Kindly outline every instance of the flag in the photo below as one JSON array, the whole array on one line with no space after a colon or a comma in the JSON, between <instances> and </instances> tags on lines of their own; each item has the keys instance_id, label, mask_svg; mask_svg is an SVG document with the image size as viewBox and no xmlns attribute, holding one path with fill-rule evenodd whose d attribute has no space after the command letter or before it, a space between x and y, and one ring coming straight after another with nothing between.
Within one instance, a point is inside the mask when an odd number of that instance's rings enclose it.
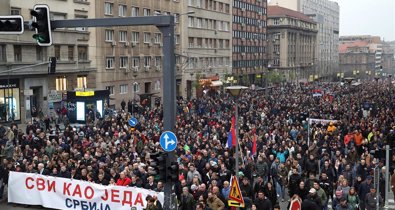
<instances>
[{"instance_id":1,"label":"flag","mask_svg":"<svg viewBox=\"0 0 395 210\"><path fill-rule=\"evenodd\" d=\"M230 132L229 130L228 135L228 139L226 147L231 148L231 147L236 145L236 135L235 124L236 122L235 117L232 117Z\"/></svg>"},{"instance_id":2,"label":"flag","mask_svg":"<svg viewBox=\"0 0 395 210\"><path fill-rule=\"evenodd\" d=\"M253 134L253 142L252 151L252 155L256 155L257 149L256 134L256 129L255 128L252 130Z\"/></svg>"}]
</instances>

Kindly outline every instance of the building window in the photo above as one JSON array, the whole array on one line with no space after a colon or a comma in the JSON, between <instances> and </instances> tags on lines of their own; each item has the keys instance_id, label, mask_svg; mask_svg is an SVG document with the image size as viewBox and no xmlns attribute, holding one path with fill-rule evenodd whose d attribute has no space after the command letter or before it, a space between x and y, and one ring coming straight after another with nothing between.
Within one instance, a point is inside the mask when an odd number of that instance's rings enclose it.
<instances>
[{"instance_id":1,"label":"building window","mask_svg":"<svg viewBox=\"0 0 395 210\"><path fill-rule=\"evenodd\" d=\"M113 40L114 35L114 31L112 30L105 30L105 41L110 42L114 41Z\"/></svg>"},{"instance_id":2,"label":"building window","mask_svg":"<svg viewBox=\"0 0 395 210\"><path fill-rule=\"evenodd\" d=\"M175 23L179 23L179 19L180 15L176 13L174 15L174 21Z\"/></svg>"},{"instance_id":3,"label":"building window","mask_svg":"<svg viewBox=\"0 0 395 210\"><path fill-rule=\"evenodd\" d=\"M140 84L136 82L134 82L133 85L133 91L136 93L140 91Z\"/></svg>"},{"instance_id":4,"label":"building window","mask_svg":"<svg viewBox=\"0 0 395 210\"><path fill-rule=\"evenodd\" d=\"M22 49L21 45L14 45L14 61L22 61Z\"/></svg>"},{"instance_id":5,"label":"building window","mask_svg":"<svg viewBox=\"0 0 395 210\"><path fill-rule=\"evenodd\" d=\"M21 11L21 8L17 8L13 7L11 9L11 15L20 15Z\"/></svg>"},{"instance_id":6,"label":"building window","mask_svg":"<svg viewBox=\"0 0 395 210\"><path fill-rule=\"evenodd\" d=\"M55 45L54 48L54 54L58 62L59 60L60 62L60 45Z\"/></svg>"},{"instance_id":7,"label":"building window","mask_svg":"<svg viewBox=\"0 0 395 210\"><path fill-rule=\"evenodd\" d=\"M87 88L87 76L78 76L77 79L77 88Z\"/></svg>"},{"instance_id":8,"label":"building window","mask_svg":"<svg viewBox=\"0 0 395 210\"><path fill-rule=\"evenodd\" d=\"M56 80L56 90L59 91L66 91L67 89L67 81L66 77L57 77Z\"/></svg>"},{"instance_id":9,"label":"building window","mask_svg":"<svg viewBox=\"0 0 395 210\"><path fill-rule=\"evenodd\" d=\"M144 59L144 67L149 67L151 63L151 57L149 56L145 56Z\"/></svg>"},{"instance_id":10,"label":"building window","mask_svg":"<svg viewBox=\"0 0 395 210\"><path fill-rule=\"evenodd\" d=\"M160 90L161 89L161 85L160 80L158 80L155 82L154 89L156 90Z\"/></svg>"},{"instance_id":11,"label":"building window","mask_svg":"<svg viewBox=\"0 0 395 210\"><path fill-rule=\"evenodd\" d=\"M194 0L188 0L188 6L194 6L193 3Z\"/></svg>"},{"instance_id":12,"label":"building window","mask_svg":"<svg viewBox=\"0 0 395 210\"><path fill-rule=\"evenodd\" d=\"M7 58L6 60L6 45L0 45L0 61L2 62L6 62Z\"/></svg>"},{"instance_id":13,"label":"building window","mask_svg":"<svg viewBox=\"0 0 395 210\"><path fill-rule=\"evenodd\" d=\"M188 26L190 27L194 27L194 18L189 16L188 19Z\"/></svg>"},{"instance_id":14,"label":"building window","mask_svg":"<svg viewBox=\"0 0 395 210\"><path fill-rule=\"evenodd\" d=\"M109 94L112 95L114 94L114 86L106 86L106 90L109 90Z\"/></svg>"},{"instance_id":15,"label":"building window","mask_svg":"<svg viewBox=\"0 0 395 210\"><path fill-rule=\"evenodd\" d=\"M67 19L67 14L65 13L57 13L51 12L50 15L50 19L53 20L63 20Z\"/></svg>"},{"instance_id":16,"label":"building window","mask_svg":"<svg viewBox=\"0 0 395 210\"><path fill-rule=\"evenodd\" d=\"M199 28L202 28L202 18L197 18L197 26L195 27Z\"/></svg>"},{"instance_id":17,"label":"building window","mask_svg":"<svg viewBox=\"0 0 395 210\"><path fill-rule=\"evenodd\" d=\"M120 57L120 68L127 68L128 66L128 57Z\"/></svg>"},{"instance_id":18,"label":"building window","mask_svg":"<svg viewBox=\"0 0 395 210\"><path fill-rule=\"evenodd\" d=\"M117 14L121 17L125 17L127 12L127 6L125 5L119 5L119 14Z\"/></svg>"},{"instance_id":19,"label":"building window","mask_svg":"<svg viewBox=\"0 0 395 210\"><path fill-rule=\"evenodd\" d=\"M107 57L106 60L106 69L114 69L114 58L112 57Z\"/></svg>"},{"instance_id":20,"label":"building window","mask_svg":"<svg viewBox=\"0 0 395 210\"><path fill-rule=\"evenodd\" d=\"M180 39L180 35L178 33L175 37L175 43L178 44L179 44Z\"/></svg>"},{"instance_id":21,"label":"building window","mask_svg":"<svg viewBox=\"0 0 395 210\"><path fill-rule=\"evenodd\" d=\"M193 48L194 46L194 38L193 37L189 37L188 40L189 44L189 48Z\"/></svg>"},{"instance_id":22,"label":"building window","mask_svg":"<svg viewBox=\"0 0 395 210\"><path fill-rule=\"evenodd\" d=\"M75 15L75 19L87 19L88 17L89 16L83 15ZM85 27L77 27L76 30L79 31L85 31L88 29Z\"/></svg>"},{"instance_id":23,"label":"building window","mask_svg":"<svg viewBox=\"0 0 395 210\"><path fill-rule=\"evenodd\" d=\"M119 31L119 42L126 42L127 40L127 31Z\"/></svg>"},{"instance_id":24,"label":"building window","mask_svg":"<svg viewBox=\"0 0 395 210\"><path fill-rule=\"evenodd\" d=\"M88 53L87 55L88 51L87 46L78 46L78 60L81 61L87 61L88 59Z\"/></svg>"},{"instance_id":25,"label":"building window","mask_svg":"<svg viewBox=\"0 0 395 210\"><path fill-rule=\"evenodd\" d=\"M150 43L151 39L151 34L148 32L144 32L144 43Z\"/></svg>"},{"instance_id":26,"label":"building window","mask_svg":"<svg viewBox=\"0 0 395 210\"><path fill-rule=\"evenodd\" d=\"M138 57L133 57L132 60L132 67L139 67L140 62L140 58Z\"/></svg>"},{"instance_id":27,"label":"building window","mask_svg":"<svg viewBox=\"0 0 395 210\"><path fill-rule=\"evenodd\" d=\"M120 94L126 94L128 91L128 85L127 84L123 84L121 85L120 86Z\"/></svg>"},{"instance_id":28,"label":"building window","mask_svg":"<svg viewBox=\"0 0 395 210\"><path fill-rule=\"evenodd\" d=\"M154 66L159 67L161 66L161 56L156 56L154 62Z\"/></svg>"},{"instance_id":29,"label":"building window","mask_svg":"<svg viewBox=\"0 0 395 210\"><path fill-rule=\"evenodd\" d=\"M143 16L150 16L150 9L144 8L143 11Z\"/></svg>"},{"instance_id":30,"label":"building window","mask_svg":"<svg viewBox=\"0 0 395 210\"><path fill-rule=\"evenodd\" d=\"M139 32L132 32L132 42L138 43L139 41Z\"/></svg>"},{"instance_id":31,"label":"building window","mask_svg":"<svg viewBox=\"0 0 395 210\"><path fill-rule=\"evenodd\" d=\"M139 7L132 7L131 14L132 17L136 17L139 16Z\"/></svg>"},{"instance_id":32,"label":"building window","mask_svg":"<svg viewBox=\"0 0 395 210\"><path fill-rule=\"evenodd\" d=\"M161 35L160 33L155 33L155 35L154 42L157 43L161 43L161 38L162 40Z\"/></svg>"},{"instance_id":33,"label":"building window","mask_svg":"<svg viewBox=\"0 0 395 210\"><path fill-rule=\"evenodd\" d=\"M68 59L69 61L73 61L74 59L74 46L68 46Z\"/></svg>"},{"instance_id":34,"label":"building window","mask_svg":"<svg viewBox=\"0 0 395 210\"><path fill-rule=\"evenodd\" d=\"M113 13L113 3L105 2L104 9L104 14L107 15L112 15Z\"/></svg>"},{"instance_id":35,"label":"building window","mask_svg":"<svg viewBox=\"0 0 395 210\"><path fill-rule=\"evenodd\" d=\"M39 61L44 61L44 53L43 53L44 51L42 47L40 46L36 46L36 60Z\"/></svg>"}]
</instances>

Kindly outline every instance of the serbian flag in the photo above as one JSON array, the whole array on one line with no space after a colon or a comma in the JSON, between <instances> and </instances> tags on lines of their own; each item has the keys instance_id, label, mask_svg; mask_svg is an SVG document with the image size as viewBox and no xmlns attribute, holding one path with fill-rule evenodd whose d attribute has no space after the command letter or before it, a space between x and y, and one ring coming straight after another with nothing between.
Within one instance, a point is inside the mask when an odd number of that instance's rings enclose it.
<instances>
[{"instance_id":1,"label":"serbian flag","mask_svg":"<svg viewBox=\"0 0 395 210\"><path fill-rule=\"evenodd\" d=\"M228 138L227 145L225 145L229 148L231 148L231 147L236 145L236 135L235 124L236 122L235 117L232 117L230 132L229 130L228 134Z\"/></svg>"},{"instance_id":2,"label":"serbian flag","mask_svg":"<svg viewBox=\"0 0 395 210\"><path fill-rule=\"evenodd\" d=\"M256 136L256 131L255 127L252 131L253 135L253 140L252 151L252 155L256 155L257 145L256 139L257 141Z\"/></svg>"}]
</instances>

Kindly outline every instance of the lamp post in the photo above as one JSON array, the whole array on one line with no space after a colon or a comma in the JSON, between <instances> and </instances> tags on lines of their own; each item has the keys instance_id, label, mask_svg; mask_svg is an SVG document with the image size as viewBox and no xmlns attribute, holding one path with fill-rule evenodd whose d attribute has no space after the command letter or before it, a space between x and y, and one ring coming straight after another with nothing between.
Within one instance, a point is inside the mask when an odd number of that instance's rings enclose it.
<instances>
[{"instance_id":1,"label":"lamp post","mask_svg":"<svg viewBox=\"0 0 395 210\"><path fill-rule=\"evenodd\" d=\"M349 110L348 121L350 124L351 120L352 107L351 102L351 84L354 79L353 77L347 77L343 79L348 83L349 91L349 107L350 105Z\"/></svg>"},{"instance_id":2,"label":"lamp post","mask_svg":"<svg viewBox=\"0 0 395 210\"><path fill-rule=\"evenodd\" d=\"M229 93L231 95L234 97L235 107L235 119L236 123L235 124L236 142L235 150L236 156L235 168L236 176L237 178L239 171L239 151L238 132L239 134L238 127L238 101L239 97L244 89L245 89L249 88L245 86L228 86L230 87L226 87L226 89Z\"/></svg>"}]
</instances>

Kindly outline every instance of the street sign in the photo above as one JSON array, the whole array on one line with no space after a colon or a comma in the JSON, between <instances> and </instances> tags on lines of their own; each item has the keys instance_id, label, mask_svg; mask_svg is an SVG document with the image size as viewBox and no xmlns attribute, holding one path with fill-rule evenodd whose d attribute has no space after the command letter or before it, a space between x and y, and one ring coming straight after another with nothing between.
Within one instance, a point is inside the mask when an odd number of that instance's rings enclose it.
<instances>
[{"instance_id":1,"label":"street sign","mask_svg":"<svg viewBox=\"0 0 395 210\"><path fill-rule=\"evenodd\" d=\"M235 201L236 202L243 206L244 206L244 200L242 196L238 181L235 175L234 177L233 175L231 183L231 187L229 195L229 200Z\"/></svg>"},{"instance_id":2,"label":"street sign","mask_svg":"<svg viewBox=\"0 0 395 210\"><path fill-rule=\"evenodd\" d=\"M171 151L175 150L175 149L177 145L177 138L175 134L173 132L169 131L166 131L162 133L160 137L160 144L163 149L167 152L171 152Z\"/></svg>"},{"instance_id":3,"label":"street sign","mask_svg":"<svg viewBox=\"0 0 395 210\"><path fill-rule=\"evenodd\" d=\"M128 124L133 127L135 127L138 123L137 119L133 117L128 121Z\"/></svg>"},{"instance_id":4,"label":"street sign","mask_svg":"<svg viewBox=\"0 0 395 210\"><path fill-rule=\"evenodd\" d=\"M230 200L228 200L228 206L233 207L244 207L244 203L240 203L236 201Z\"/></svg>"}]
</instances>

